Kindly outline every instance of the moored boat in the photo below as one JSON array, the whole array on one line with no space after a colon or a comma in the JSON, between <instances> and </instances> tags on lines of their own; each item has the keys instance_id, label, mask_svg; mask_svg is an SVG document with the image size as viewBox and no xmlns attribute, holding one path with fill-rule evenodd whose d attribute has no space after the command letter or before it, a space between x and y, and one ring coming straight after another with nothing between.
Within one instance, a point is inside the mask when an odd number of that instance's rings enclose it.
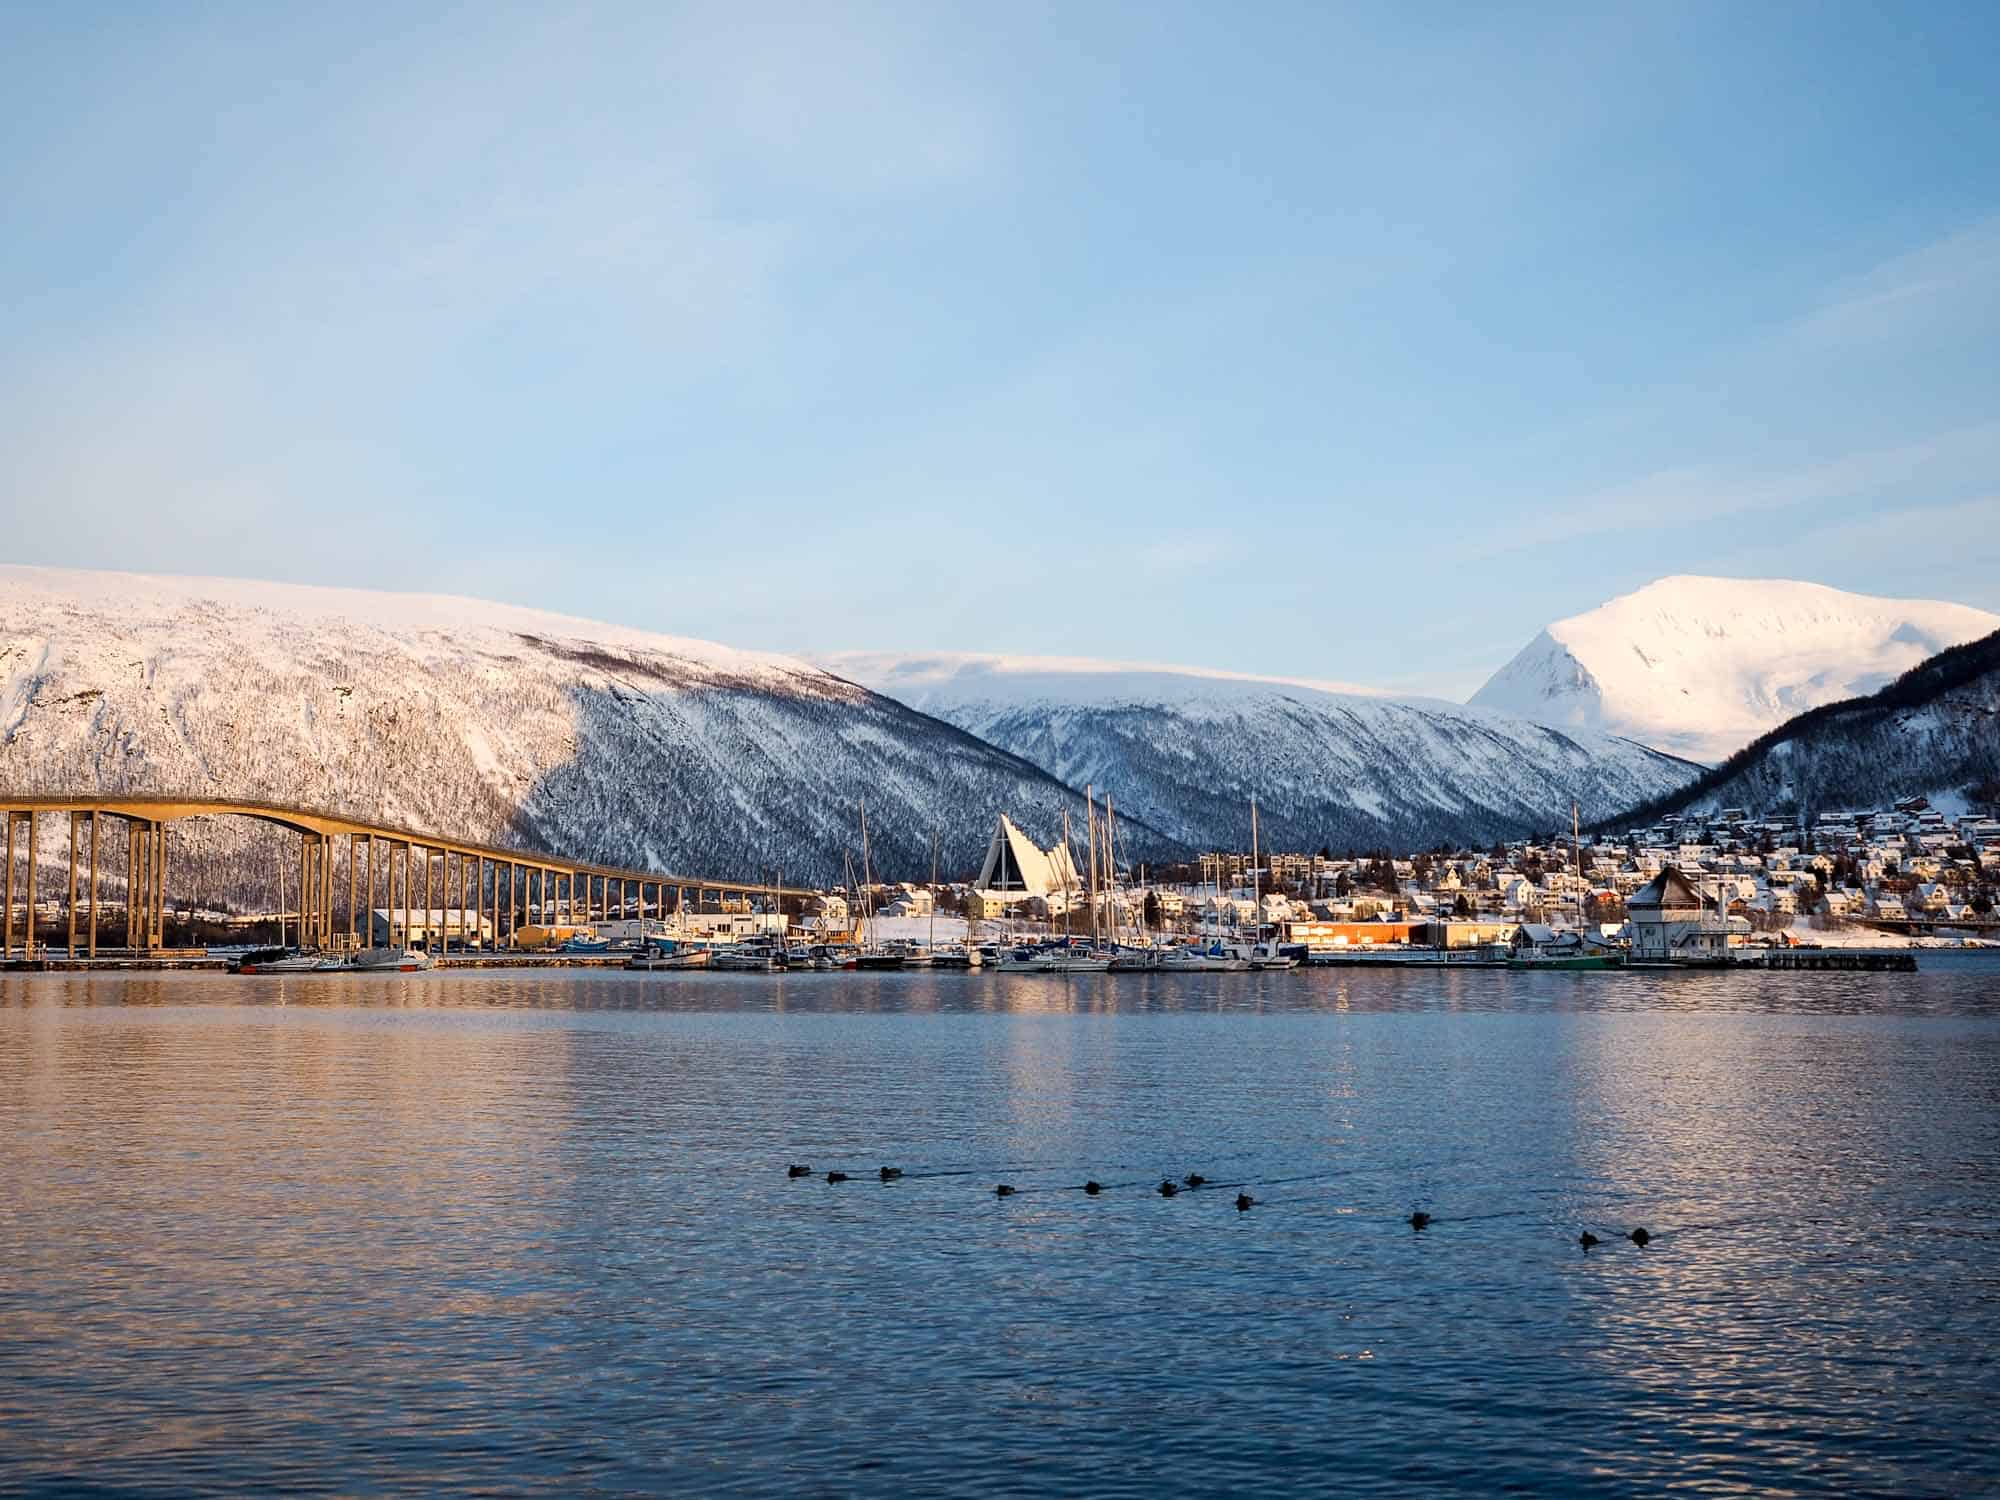
<instances>
[{"instance_id":1,"label":"moored boat","mask_svg":"<svg viewBox=\"0 0 2000 1500\"><path fill-rule=\"evenodd\" d=\"M435 967L435 959L425 951L406 947L384 946L364 949L357 952L347 966L357 972L419 972Z\"/></svg>"},{"instance_id":2,"label":"moored boat","mask_svg":"<svg viewBox=\"0 0 2000 1500\"><path fill-rule=\"evenodd\" d=\"M293 948L266 948L247 951L232 967L234 973L249 974L312 972L318 970L326 956L316 951L305 951Z\"/></svg>"},{"instance_id":3,"label":"moored boat","mask_svg":"<svg viewBox=\"0 0 2000 1500\"><path fill-rule=\"evenodd\" d=\"M777 972L784 966L781 952L765 945L742 944L714 951L709 967L717 970L736 972Z\"/></svg>"},{"instance_id":4,"label":"moored boat","mask_svg":"<svg viewBox=\"0 0 2000 1500\"><path fill-rule=\"evenodd\" d=\"M628 969L649 971L702 969L709 967L711 955L708 949L684 946L673 940L655 938L645 948L629 958L624 966Z\"/></svg>"},{"instance_id":5,"label":"moored boat","mask_svg":"<svg viewBox=\"0 0 2000 1500\"><path fill-rule=\"evenodd\" d=\"M1179 946L1171 947L1163 951L1156 966L1161 972L1241 972L1250 968L1247 959L1229 952L1218 943L1206 948Z\"/></svg>"},{"instance_id":6,"label":"moored boat","mask_svg":"<svg viewBox=\"0 0 2000 1500\"><path fill-rule=\"evenodd\" d=\"M1580 952L1559 954L1522 953L1509 958L1505 966L1511 970L1536 970L1583 971L1608 969L1622 966L1618 956L1604 953Z\"/></svg>"}]
</instances>

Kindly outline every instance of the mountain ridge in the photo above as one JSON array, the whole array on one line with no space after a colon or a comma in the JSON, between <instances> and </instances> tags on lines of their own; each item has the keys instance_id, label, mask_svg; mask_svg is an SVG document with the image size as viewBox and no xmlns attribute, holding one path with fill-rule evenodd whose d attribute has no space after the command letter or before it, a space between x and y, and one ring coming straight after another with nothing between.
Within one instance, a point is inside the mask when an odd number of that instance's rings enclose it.
<instances>
[{"instance_id":1,"label":"mountain ridge","mask_svg":"<svg viewBox=\"0 0 2000 1500\"><path fill-rule=\"evenodd\" d=\"M1306 680L1061 658L975 653L845 652L816 659L1043 766L1071 785L1095 785L1150 825L1187 843L1248 847L1248 802L1255 795L1270 846L1414 849L1454 840L1489 841L1567 818L1571 801L1609 812L1633 788L1667 789L1695 777L1700 767L1612 735L1561 732L1504 713L1431 699L1340 692Z\"/></svg>"},{"instance_id":2,"label":"mountain ridge","mask_svg":"<svg viewBox=\"0 0 2000 1500\"><path fill-rule=\"evenodd\" d=\"M137 790L299 803L434 833L630 866L749 879L783 867L792 878L833 884L859 844L855 804L867 796L878 870L900 879L929 873L931 831L942 831L948 868L971 867L983 849L990 814L1006 810L1046 841L1082 799L1043 769L959 729L799 660L474 600L256 583L0 566L0 783L21 794ZM1170 856L1180 847L1134 819L1133 848Z\"/></svg>"},{"instance_id":3,"label":"mountain ridge","mask_svg":"<svg viewBox=\"0 0 2000 1500\"><path fill-rule=\"evenodd\" d=\"M1678 812L1742 805L1764 816L1835 807L1865 807L1908 796L1983 793L1984 800L2000 800L2000 630L1930 657L1872 694L1814 707L1759 738L1679 791L1640 805L1598 826L1620 830Z\"/></svg>"}]
</instances>

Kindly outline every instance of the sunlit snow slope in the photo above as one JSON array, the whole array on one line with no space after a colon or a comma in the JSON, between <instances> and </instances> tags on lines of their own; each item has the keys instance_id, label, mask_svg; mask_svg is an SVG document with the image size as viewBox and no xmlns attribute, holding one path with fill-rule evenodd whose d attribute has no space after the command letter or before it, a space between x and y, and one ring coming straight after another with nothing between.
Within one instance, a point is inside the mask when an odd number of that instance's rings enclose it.
<instances>
[{"instance_id":1,"label":"sunlit snow slope","mask_svg":"<svg viewBox=\"0 0 2000 1500\"><path fill-rule=\"evenodd\" d=\"M1040 770L970 736L801 661L479 601L249 582L0 566L0 788L20 793L128 790L283 801L337 810L431 832L695 875L837 881L844 851L859 851L855 802L867 796L877 867L904 878L928 872L931 831L943 833L946 869L974 868L996 813L1005 810L1046 840L1076 797Z\"/></svg>"},{"instance_id":2,"label":"sunlit snow slope","mask_svg":"<svg viewBox=\"0 0 2000 1500\"><path fill-rule=\"evenodd\" d=\"M855 652L822 658L832 669L1021 755L1073 785L1110 789L1120 812L1200 847L1248 847L1248 799L1257 797L1266 845L1291 849L1423 848L1442 841L1487 840L1567 823L1573 798L1589 818L1656 797L1693 779L1698 767L1599 732L1558 732L1513 716L1439 701L1391 699L1322 683L1067 659Z\"/></svg>"},{"instance_id":3,"label":"sunlit snow slope","mask_svg":"<svg viewBox=\"0 0 2000 1500\"><path fill-rule=\"evenodd\" d=\"M1738 806L1764 815L1876 808L1903 797L1926 796L1946 809L1993 801L2000 792L2000 631L1934 656L1874 694L1812 709L1763 736L1687 788L1620 818L1619 824L1644 822L1665 812L1714 812Z\"/></svg>"},{"instance_id":4,"label":"sunlit snow slope","mask_svg":"<svg viewBox=\"0 0 2000 1500\"><path fill-rule=\"evenodd\" d=\"M1675 576L1548 626L1470 699L1472 705L1511 712L1563 729L1609 732L1706 762L1718 762L1773 727L1812 707L1873 692L1929 656L2000 628L2000 616L1958 604L1873 598L1810 583Z\"/></svg>"}]
</instances>

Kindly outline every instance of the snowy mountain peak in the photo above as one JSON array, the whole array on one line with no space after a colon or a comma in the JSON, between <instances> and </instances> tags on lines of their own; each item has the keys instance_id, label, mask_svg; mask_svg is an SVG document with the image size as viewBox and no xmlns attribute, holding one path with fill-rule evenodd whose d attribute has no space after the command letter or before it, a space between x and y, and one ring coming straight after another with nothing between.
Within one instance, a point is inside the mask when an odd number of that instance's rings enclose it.
<instances>
[{"instance_id":1,"label":"snowy mountain peak","mask_svg":"<svg viewBox=\"0 0 2000 1500\"><path fill-rule=\"evenodd\" d=\"M1687 763L1600 732L1555 733L1520 716L1436 700L1393 698L1333 682L1084 659L856 652L821 658L831 669L1027 759L1069 783L1110 792L1121 812L1196 847L1248 845L1248 799L1256 796L1272 847L1424 847L1445 839L1491 839L1562 822L1572 801L1608 811L1630 803L1640 787L1679 787L1695 773Z\"/></svg>"},{"instance_id":2,"label":"snowy mountain peak","mask_svg":"<svg viewBox=\"0 0 2000 1500\"><path fill-rule=\"evenodd\" d=\"M1514 713L1566 730L1606 731L1704 761L1717 762L1784 720L1818 705L1874 691L1928 656L2000 628L2000 616L1954 603L1874 598L1806 582L1675 575L1548 626L1471 698L1472 705Z\"/></svg>"}]
</instances>

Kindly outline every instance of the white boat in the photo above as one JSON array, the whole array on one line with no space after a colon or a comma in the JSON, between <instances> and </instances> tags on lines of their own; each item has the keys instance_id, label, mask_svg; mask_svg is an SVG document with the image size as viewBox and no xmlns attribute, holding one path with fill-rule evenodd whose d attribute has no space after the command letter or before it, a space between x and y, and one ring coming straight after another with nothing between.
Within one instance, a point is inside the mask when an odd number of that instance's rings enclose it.
<instances>
[{"instance_id":1,"label":"white boat","mask_svg":"<svg viewBox=\"0 0 2000 1500\"><path fill-rule=\"evenodd\" d=\"M363 949L355 954L349 966L357 972L420 972L435 967L435 959L425 951L405 947L385 946Z\"/></svg>"},{"instance_id":2,"label":"white boat","mask_svg":"<svg viewBox=\"0 0 2000 1500\"><path fill-rule=\"evenodd\" d=\"M736 972L776 972L782 967L781 956L769 947L739 945L718 950L713 953L710 966L716 970Z\"/></svg>"},{"instance_id":3,"label":"white boat","mask_svg":"<svg viewBox=\"0 0 2000 1500\"><path fill-rule=\"evenodd\" d=\"M1288 970L1298 967L1298 960L1295 956L1283 953L1274 940L1234 946L1230 951L1243 959L1250 970Z\"/></svg>"},{"instance_id":4,"label":"white boat","mask_svg":"<svg viewBox=\"0 0 2000 1500\"><path fill-rule=\"evenodd\" d=\"M1057 950L1042 955L1036 966L1040 972L1065 974L1078 973L1104 972L1110 969L1112 961L1110 957L1089 951L1073 951Z\"/></svg>"},{"instance_id":5,"label":"white boat","mask_svg":"<svg viewBox=\"0 0 2000 1500\"><path fill-rule=\"evenodd\" d=\"M708 949L700 948L684 948L673 943L656 940L628 959L625 965L626 969L647 971L664 970L689 970L709 967L711 955Z\"/></svg>"},{"instance_id":6,"label":"white boat","mask_svg":"<svg viewBox=\"0 0 2000 1500\"><path fill-rule=\"evenodd\" d=\"M235 965L236 972L244 974L258 974L312 972L320 969L326 956L317 952L271 948L249 951Z\"/></svg>"},{"instance_id":7,"label":"white boat","mask_svg":"<svg viewBox=\"0 0 2000 1500\"><path fill-rule=\"evenodd\" d=\"M1224 950L1219 944L1206 949L1178 946L1166 949L1161 955L1156 967L1163 972L1242 972L1250 968L1247 959Z\"/></svg>"}]
</instances>

